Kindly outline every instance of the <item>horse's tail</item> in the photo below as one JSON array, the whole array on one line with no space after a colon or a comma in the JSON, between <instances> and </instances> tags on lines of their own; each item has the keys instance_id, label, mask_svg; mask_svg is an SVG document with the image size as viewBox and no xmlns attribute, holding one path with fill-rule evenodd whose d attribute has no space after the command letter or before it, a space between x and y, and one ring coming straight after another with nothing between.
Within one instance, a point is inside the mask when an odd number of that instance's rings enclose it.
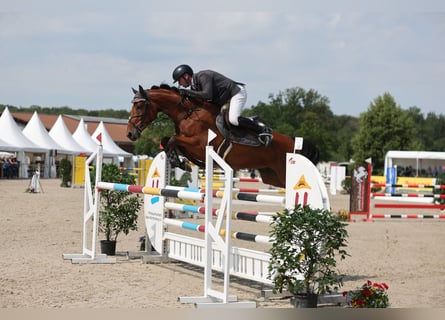
<instances>
[{"instance_id":1,"label":"horse's tail","mask_svg":"<svg viewBox=\"0 0 445 320\"><path fill-rule=\"evenodd\" d=\"M319 149L310 141L306 139L304 139L303 142L303 149L301 150L301 154L308 158L315 166L319 161Z\"/></svg>"}]
</instances>

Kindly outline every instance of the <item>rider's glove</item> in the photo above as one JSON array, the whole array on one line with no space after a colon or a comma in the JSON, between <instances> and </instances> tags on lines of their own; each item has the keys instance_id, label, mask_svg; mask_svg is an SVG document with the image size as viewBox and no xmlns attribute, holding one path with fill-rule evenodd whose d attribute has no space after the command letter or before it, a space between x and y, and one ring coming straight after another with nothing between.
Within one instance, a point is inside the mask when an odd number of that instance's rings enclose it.
<instances>
[{"instance_id":1,"label":"rider's glove","mask_svg":"<svg viewBox=\"0 0 445 320\"><path fill-rule=\"evenodd\" d=\"M191 96L190 94L190 90L184 89L179 89L179 94L180 92L181 97L186 98L190 97Z\"/></svg>"}]
</instances>

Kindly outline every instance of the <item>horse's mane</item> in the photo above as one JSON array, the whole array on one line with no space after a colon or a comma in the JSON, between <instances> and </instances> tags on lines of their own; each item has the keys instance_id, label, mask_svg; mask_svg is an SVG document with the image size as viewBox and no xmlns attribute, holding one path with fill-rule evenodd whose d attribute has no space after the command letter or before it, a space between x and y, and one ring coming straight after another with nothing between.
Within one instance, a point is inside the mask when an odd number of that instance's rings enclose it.
<instances>
[{"instance_id":1,"label":"horse's mane","mask_svg":"<svg viewBox=\"0 0 445 320\"><path fill-rule=\"evenodd\" d=\"M220 111L220 107L219 107L211 102L204 100L200 98L192 98L192 100L195 100L200 101L201 106L203 104L207 106L209 111L214 114L218 114ZM161 83L159 86L155 85L154 85L149 89L152 90L159 90L163 89L173 91L178 94L179 94L179 88L174 86L171 86L165 83Z\"/></svg>"},{"instance_id":2,"label":"horse's mane","mask_svg":"<svg viewBox=\"0 0 445 320\"><path fill-rule=\"evenodd\" d=\"M155 85L154 85L149 89L151 90L155 90L162 89L171 90L176 92L179 93L179 89L178 88L173 86L173 87L167 84L163 83L162 82L159 86Z\"/></svg>"}]
</instances>

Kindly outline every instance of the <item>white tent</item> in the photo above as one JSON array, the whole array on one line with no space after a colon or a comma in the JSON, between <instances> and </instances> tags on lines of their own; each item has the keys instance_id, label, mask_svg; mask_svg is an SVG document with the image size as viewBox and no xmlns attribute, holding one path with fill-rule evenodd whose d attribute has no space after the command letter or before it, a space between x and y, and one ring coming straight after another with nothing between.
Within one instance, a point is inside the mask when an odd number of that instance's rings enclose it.
<instances>
[{"instance_id":1,"label":"white tent","mask_svg":"<svg viewBox=\"0 0 445 320\"><path fill-rule=\"evenodd\" d=\"M12 145L1 139L0 140L0 151L18 151L17 148Z\"/></svg>"},{"instance_id":2,"label":"white tent","mask_svg":"<svg viewBox=\"0 0 445 320\"><path fill-rule=\"evenodd\" d=\"M430 175L434 177L437 172L436 171L441 169L441 167L445 166L445 152L417 151L402 151L392 150L388 151L385 157L385 175L388 167L389 168L396 166L405 168L405 173L407 168L412 168L411 173L412 176L420 177L421 176L430 176ZM404 176L402 172L402 176Z\"/></svg>"},{"instance_id":3,"label":"white tent","mask_svg":"<svg viewBox=\"0 0 445 320\"><path fill-rule=\"evenodd\" d=\"M49 136L56 142L60 145L69 150L77 154L82 153L87 153L88 149L83 147L77 143L68 129L61 115L59 115L56 121L53 126L49 132Z\"/></svg>"},{"instance_id":4,"label":"white tent","mask_svg":"<svg viewBox=\"0 0 445 320\"><path fill-rule=\"evenodd\" d=\"M97 145L88 132L83 118L81 118L79 123L75 131L72 136L75 141L83 148L85 149L87 153L92 153L96 151L97 149Z\"/></svg>"},{"instance_id":5,"label":"white tent","mask_svg":"<svg viewBox=\"0 0 445 320\"><path fill-rule=\"evenodd\" d=\"M105 125L104 124L102 120L100 123L92 135L91 135L94 141L98 144L100 143L98 137L100 134L101 138L102 144L105 150L116 155L126 157L132 157L132 154L120 148L113 140L106 129Z\"/></svg>"},{"instance_id":6,"label":"white tent","mask_svg":"<svg viewBox=\"0 0 445 320\"><path fill-rule=\"evenodd\" d=\"M94 132L91 136L97 145L102 144L105 158L105 154L109 154L113 155L113 163L119 165L119 157L124 157L124 167L131 168L135 165L132 164L132 154L122 149L118 146L116 144L111 137L105 127L103 121L101 121L98 126Z\"/></svg>"},{"instance_id":7,"label":"white tent","mask_svg":"<svg viewBox=\"0 0 445 320\"><path fill-rule=\"evenodd\" d=\"M73 154L74 152L63 147L54 141L51 137L38 116L37 112L34 112L33 115L25 127L22 131L26 137L37 145L45 148L49 150L46 154L44 162L44 172L43 177L48 177L55 178L57 174L55 161L56 153L69 154Z\"/></svg>"},{"instance_id":8,"label":"white tent","mask_svg":"<svg viewBox=\"0 0 445 320\"><path fill-rule=\"evenodd\" d=\"M0 131L2 135L2 139L10 145L14 147L14 151L17 150L17 159L20 163L19 174L20 177L27 178L28 176L28 166L30 161L29 157L24 152L33 153L36 158L42 156L49 150L39 146L34 143L27 138L22 132L14 120L8 108L5 108L0 118Z\"/></svg>"},{"instance_id":9,"label":"white tent","mask_svg":"<svg viewBox=\"0 0 445 320\"><path fill-rule=\"evenodd\" d=\"M38 112L34 112L31 118L25 127L22 131L25 136L31 141L37 145L42 147L46 149L55 150L62 153L71 153L71 151L67 150L63 147L54 141L50 136L48 132L42 123L37 113Z\"/></svg>"}]
</instances>

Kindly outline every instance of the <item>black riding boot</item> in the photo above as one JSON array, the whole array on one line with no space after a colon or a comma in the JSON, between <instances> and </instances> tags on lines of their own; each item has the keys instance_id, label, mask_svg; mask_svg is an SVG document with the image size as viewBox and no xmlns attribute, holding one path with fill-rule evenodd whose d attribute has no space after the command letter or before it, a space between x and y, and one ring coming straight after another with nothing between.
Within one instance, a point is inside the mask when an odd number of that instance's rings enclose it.
<instances>
[{"instance_id":1,"label":"black riding boot","mask_svg":"<svg viewBox=\"0 0 445 320\"><path fill-rule=\"evenodd\" d=\"M263 123L259 122L256 121L251 118L243 117L239 116L241 117L238 117L239 126L244 127L248 129L253 131L258 134L258 138L261 143L262 143L267 147L268 147L272 140L272 130L264 125Z\"/></svg>"}]
</instances>

